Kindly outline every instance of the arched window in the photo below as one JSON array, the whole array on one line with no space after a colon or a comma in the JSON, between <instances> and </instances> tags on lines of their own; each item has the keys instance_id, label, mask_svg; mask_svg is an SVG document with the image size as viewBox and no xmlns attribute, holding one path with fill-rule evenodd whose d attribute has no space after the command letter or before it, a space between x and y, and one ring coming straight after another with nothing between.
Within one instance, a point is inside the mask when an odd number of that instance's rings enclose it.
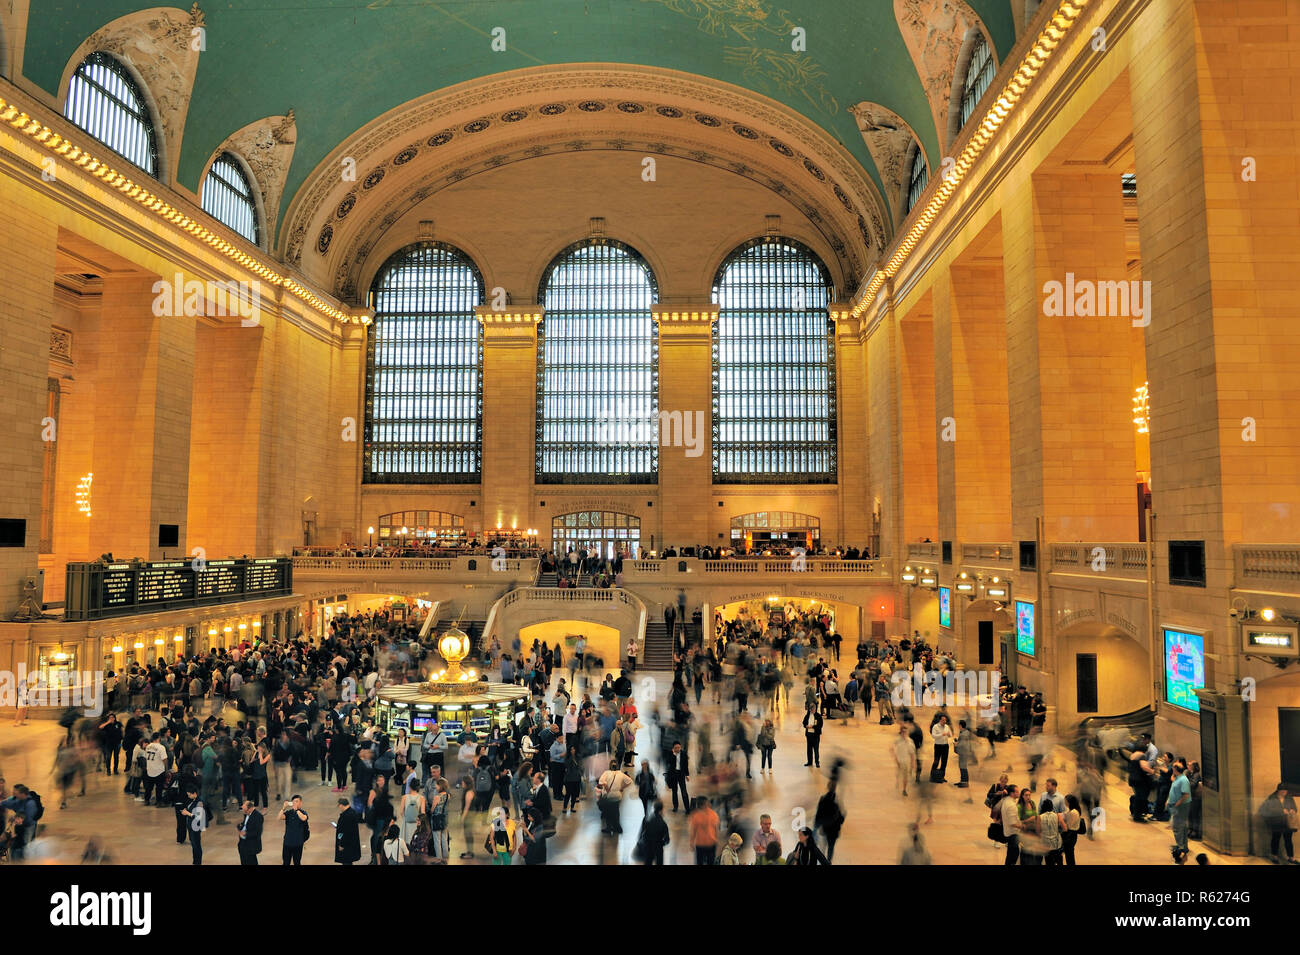
<instances>
[{"instance_id":1,"label":"arched window","mask_svg":"<svg viewBox=\"0 0 1300 955\"><path fill-rule=\"evenodd\" d=\"M641 522L639 517L627 513L604 511L583 511L554 516L552 523L552 547L557 554L563 556L570 550L580 550L584 548L597 551L601 557L611 558L624 551L631 553L634 558L639 557L641 534Z\"/></svg>"},{"instance_id":2,"label":"arched window","mask_svg":"<svg viewBox=\"0 0 1300 955\"><path fill-rule=\"evenodd\" d=\"M811 250L790 239L769 237L748 242L727 257L714 280L713 300L720 308L713 335L714 483L833 483L836 479L836 422L833 324L827 308L835 293L826 268Z\"/></svg>"},{"instance_id":3,"label":"arched window","mask_svg":"<svg viewBox=\"0 0 1300 955\"><path fill-rule=\"evenodd\" d=\"M654 483L658 473L658 334L650 308L657 300L657 282L647 264L637 251L613 240L591 239L564 249L546 270L537 295L545 313L539 330L536 419L536 479L538 483Z\"/></svg>"},{"instance_id":4,"label":"arched window","mask_svg":"<svg viewBox=\"0 0 1300 955\"><path fill-rule=\"evenodd\" d=\"M213 162L204 180L201 198L202 208L216 219L256 245L259 233L255 201L252 186L239 160L227 151L217 157Z\"/></svg>"},{"instance_id":5,"label":"arched window","mask_svg":"<svg viewBox=\"0 0 1300 955\"><path fill-rule=\"evenodd\" d=\"M964 127L974 113L976 106L991 84L996 72L996 68L991 49L982 33L977 33L965 75L960 106L960 123L958 129Z\"/></svg>"},{"instance_id":6,"label":"arched window","mask_svg":"<svg viewBox=\"0 0 1300 955\"><path fill-rule=\"evenodd\" d=\"M377 313L368 340L364 483L476 483L481 479L482 329L473 309L483 303L483 282L472 262L458 249L441 243L425 242L407 247L391 257L380 270L371 288L371 304Z\"/></svg>"},{"instance_id":7,"label":"arched window","mask_svg":"<svg viewBox=\"0 0 1300 955\"><path fill-rule=\"evenodd\" d=\"M929 172L924 154L918 142L914 147L914 154L909 177L906 206L906 212L910 212L924 191L928 183Z\"/></svg>"},{"instance_id":8,"label":"arched window","mask_svg":"<svg viewBox=\"0 0 1300 955\"><path fill-rule=\"evenodd\" d=\"M110 54L95 51L83 61L71 78L64 115L79 127L151 175L158 176L157 148L154 126L141 92L123 65Z\"/></svg>"}]
</instances>

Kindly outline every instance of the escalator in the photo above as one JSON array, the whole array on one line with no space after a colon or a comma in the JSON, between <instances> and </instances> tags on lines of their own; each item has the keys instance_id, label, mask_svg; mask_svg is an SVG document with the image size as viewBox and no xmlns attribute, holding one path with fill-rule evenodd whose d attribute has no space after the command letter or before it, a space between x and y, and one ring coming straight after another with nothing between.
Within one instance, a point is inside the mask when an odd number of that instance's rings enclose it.
<instances>
[{"instance_id":1,"label":"escalator","mask_svg":"<svg viewBox=\"0 0 1300 955\"><path fill-rule=\"evenodd\" d=\"M1082 740L1095 745L1104 753L1109 763L1123 775L1127 772L1128 759L1124 751L1142 746L1140 738L1145 732L1154 735L1155 713L1154 707L1148 706L1128 713L1110 716L1097 716L1085 718L1080 724L1080 735Z\"/></svg>"}]
</instances>

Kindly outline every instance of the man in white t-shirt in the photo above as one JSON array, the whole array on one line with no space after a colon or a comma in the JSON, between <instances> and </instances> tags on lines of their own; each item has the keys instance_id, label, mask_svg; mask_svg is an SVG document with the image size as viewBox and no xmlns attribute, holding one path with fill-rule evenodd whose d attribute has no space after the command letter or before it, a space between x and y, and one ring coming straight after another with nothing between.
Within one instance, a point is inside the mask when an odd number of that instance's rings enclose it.
<instances>
[{"instance_id":1,"label":"man in white t-shirt","mask_svg":"<svg viewBox=\"0 0 1300 955\"><path fill-rule=\"evenodd\" d=\"M622 829L619 817L623 793L634 784L632 779L618 768L615 762L611 762L609 769L602 773L597 782L597 788L599 794L597 804L602 814L602 834L622 834Z\"/></svg>"},{"instance_id":2,"label":"man in white t-shirt","mask_svg":"<svg viewBox=\"0 0 1300 955\"><path fill-rule=\"evenodd\" d=\"M1007 840L1007 851L1004 862L1005 865L1015 865L1019 856L1019 814L1018 809L1019 787L1012 784L1007 786L1007 794L998 805L1004 836Z\"/></svg>"}]
</instances>

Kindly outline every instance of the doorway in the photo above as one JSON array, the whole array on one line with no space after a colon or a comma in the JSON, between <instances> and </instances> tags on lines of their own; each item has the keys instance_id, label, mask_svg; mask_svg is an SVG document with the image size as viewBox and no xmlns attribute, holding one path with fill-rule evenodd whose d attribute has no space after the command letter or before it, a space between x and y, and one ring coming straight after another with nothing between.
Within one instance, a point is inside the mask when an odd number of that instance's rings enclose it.
<instances>
[{"instance_id":1,"label":"doorway","mask_svg":"<svg viewBox=\"0 0 1300 955\"><path fill-rule=\"evenodd\" d=\"M1076 712L1081 714L1098 712L1097 657L1095 653L1077 653L1076 658L1076 699L1077 703Z\"/></svg>"},{"instance_id":2,"label":"doorway","mask_svg":"<svg viewBox=\"0 0 1300 955\"><path fill-rule=\"evenodd\" d=\"M1300 791L1300 708L1280 708L1278 712L1279 716L1280 780L1287 784L1289 790L1294 786L1296 791Z\"/></svg>"}]
</instances>

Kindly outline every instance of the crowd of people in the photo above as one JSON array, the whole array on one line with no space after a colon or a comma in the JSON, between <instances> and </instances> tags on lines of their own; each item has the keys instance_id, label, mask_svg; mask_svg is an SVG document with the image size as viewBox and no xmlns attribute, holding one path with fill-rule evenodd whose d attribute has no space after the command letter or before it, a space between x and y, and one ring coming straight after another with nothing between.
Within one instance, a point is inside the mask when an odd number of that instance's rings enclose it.
<instances>
[{"instance_id":1,"label":"crowd of people","mask_svg":"<svg viewBox=\"0 0 1300 955\"><path fill-rule=\"evenodd\" d=\"M532 702L516 721L503 721L479 735L433 725L421 738L384 730L374 720L373 704L381 686L421 679L430 650L414 640L415 624L384 611L334 618L324 640L262 641L125 671L109 690L113 703L102 718L87 719L70 710L55 756L52 801L62 808L78 798L92 772L123 780L122 794L145 810L170 809L177 844L188 844L193 864L202 864L211 826L231 820L230 841L241 864L258 864L264 842L279 839L281 863L300 866L313 825L302 795L308 786L330 787L338 809L329 821L336 864L444 864L453 859L501 864L547 864L551 841L582 812L599 819L602 836L620 836L628 817L639 819L631 859L645 865L664 864L675 831L696 864L831 865L848 814L841 794L844 760L832 757L812 818L790 837L766 815L752 818L751 779L774 776L779 725L798 720L807 767L821 767L821 739L835 721L866 721L874 701L896 772L897 790L915 810L898 861L917 865L931 862L924 835L955 756L958 789L971 790L976 766L996 755L996 743L1020 736L1030 760L1028 785L1018 785L1005 773L987 789L988 838L1005 847L1005 864L1074 865L1081 835L1091 839L1101 800L1106 757L1094 739L1079 742L1074 792L1062 792L1055 775L1036 782L1051 746L1043 698L1021 687L1002 686L997 717L935 706L928 727L890 692L890 675L898 669L950 670L955 661L918 637L860 642L853 666L841 661L839 636L826 609L788 606L717 623L712 641L678 647L666 707L638 707L630 667L608 670L582 637L571 649L513 640L485 647L486 663L505 682L529 686ZM1170 820L1175 862L1188 858L1187 839L1199 837L1199 766L1155 748L1148 735L1129 753L1134 817ZM22 860L41 825L46 803L32 787L0 782L0 856ZM1278 860L1293 861L1294 800L1282 786L1261 807ZM88 862L108 858L98 842L85 850ZM684 826L669 825L670 814L685 813Z\"/></svg>"}]
</instances>

